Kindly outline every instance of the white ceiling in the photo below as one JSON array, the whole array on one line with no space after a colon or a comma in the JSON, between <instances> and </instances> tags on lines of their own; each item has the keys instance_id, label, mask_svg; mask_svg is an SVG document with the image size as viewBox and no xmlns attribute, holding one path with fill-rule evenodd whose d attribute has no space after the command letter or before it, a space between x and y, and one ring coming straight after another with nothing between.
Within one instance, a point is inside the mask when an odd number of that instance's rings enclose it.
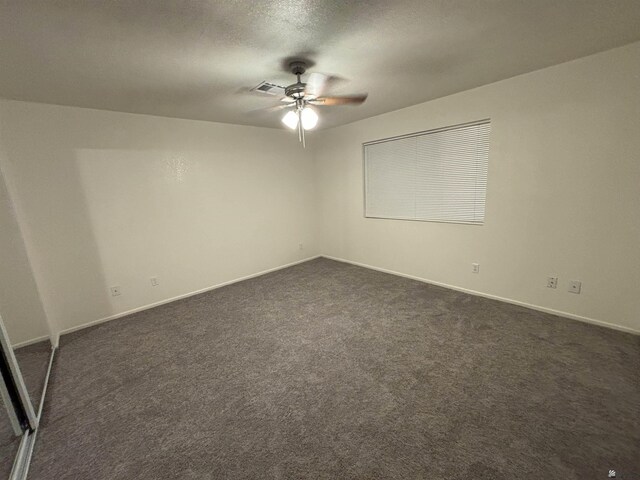
<instances>
[{"instance_id":1,"label":"white ceiling","mask_svg":"<svg viewBox=\"0 0 640 480\"><path fill-rule=\"evenodd\" d=\"M241 92L265 79L285 86L295 78L283 72L282 63L286 57L302 55L315 61L314 70L350 78L335 93L368 92L370 97L363 106L321 107L322 127L340 125L636 41L640 39L640 0L462 0L280 1L110 0L0 0L0 96L5 98L221 122L278 127L280 114L250 115L246 112L275 103L271 97Z\"/></svg>"}]
</instances>

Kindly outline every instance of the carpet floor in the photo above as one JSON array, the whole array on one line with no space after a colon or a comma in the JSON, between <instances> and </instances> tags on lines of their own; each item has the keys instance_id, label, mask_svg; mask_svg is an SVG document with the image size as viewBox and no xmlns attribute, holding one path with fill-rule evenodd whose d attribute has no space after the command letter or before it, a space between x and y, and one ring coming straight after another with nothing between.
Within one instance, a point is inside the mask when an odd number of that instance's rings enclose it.
<instances>
[{"instance_id":1,"label":"carpet floor","mask_svg":"<svg viewBox=\"0 0 640 480\"><path fill-rule=\"evenodd\" d=\"M57 353L29 479L461 479L605 479L610 468L622 475L640 477L640 337L329 260L319 259L63 336Z\"/></svg>"}]
</instances>

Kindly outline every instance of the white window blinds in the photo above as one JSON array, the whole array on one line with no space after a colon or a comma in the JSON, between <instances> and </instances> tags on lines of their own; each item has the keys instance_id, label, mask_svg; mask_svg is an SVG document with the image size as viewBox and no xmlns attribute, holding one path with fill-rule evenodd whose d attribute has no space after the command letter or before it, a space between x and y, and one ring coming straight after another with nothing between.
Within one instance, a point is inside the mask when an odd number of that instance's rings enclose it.
<instances>
[{"instance_id":1,"label":"white window blinds","mask_svg":"<svg viewBox=\"0 0 640 480\"><path fill-rule=\"evenodd\" d=\"M365 192L365 217L479 224L484 222L487 179L490 121L479 122L419 133L364 144Z\"/></svg>"}]
</instances>

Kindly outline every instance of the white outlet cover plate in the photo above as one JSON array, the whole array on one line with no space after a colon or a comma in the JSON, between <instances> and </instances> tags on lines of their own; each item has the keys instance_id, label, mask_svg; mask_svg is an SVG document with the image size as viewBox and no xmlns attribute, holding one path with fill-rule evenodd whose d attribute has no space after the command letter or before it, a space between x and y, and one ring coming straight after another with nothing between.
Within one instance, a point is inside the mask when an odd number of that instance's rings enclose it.
<instances>
[{"instance_id":1,"label":"white outlet cover plate","mask_svg":"<svg viewBox=\"0 0 640 480\"><path fill-rule=\"evenodd\" d=\"M572 293L579 294L580 294L581 290L581 282L579 281L570 281L569 287L568 291Z\"/></svg>"}]
</instances>

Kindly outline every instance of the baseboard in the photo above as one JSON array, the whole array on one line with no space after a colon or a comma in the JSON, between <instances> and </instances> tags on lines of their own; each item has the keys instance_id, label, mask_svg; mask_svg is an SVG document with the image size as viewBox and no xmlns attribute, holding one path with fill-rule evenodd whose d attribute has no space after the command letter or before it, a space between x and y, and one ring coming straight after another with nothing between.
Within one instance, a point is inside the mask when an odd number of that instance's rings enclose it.
<instances>
[{"instance_id":1,"label":"baseboard","mask_svg":"<svg viewBox=\"0 0 640 480\"><path fill-rule=\"evenodd\" d=\"M51 340L50 336L44 335L46 336L43 336L32 339L14 344L12 346L13 350L23 347L38 343L42 341L48 340L51 341Z\"/></svg>"},{"instance_id":2,"label":"baseboard","mask_svg":"<svg viewBox=\"0 0 640 480\"><path fill-rule=\"evenodd\" d=\"M59 340L60 336L123 317L169 303L213 290L229 285L260 276L312 260L320 257L322 255L316 255L304 259L238 278L218 284L163 300L135 308L130 310L105 317L66 329L60 331L52 343L56 348L59 344Z\"/></svg>"},{"instance_id":3,"label":"baseboard","mask_svg":"<svg viewBox=\"0 0 640 480\"><path fill-rule=\"evenodd\" d=\"M552 309L508 298L447 284L391 270L328 255L320 255L320 257L365 268L406 278L470 294L504 302L563 317L616 330L637 335L640 335L640 330L636 330L626 326L622 326L591 318L577 315L567 312Z\"/></svg>"}]
</instances>

